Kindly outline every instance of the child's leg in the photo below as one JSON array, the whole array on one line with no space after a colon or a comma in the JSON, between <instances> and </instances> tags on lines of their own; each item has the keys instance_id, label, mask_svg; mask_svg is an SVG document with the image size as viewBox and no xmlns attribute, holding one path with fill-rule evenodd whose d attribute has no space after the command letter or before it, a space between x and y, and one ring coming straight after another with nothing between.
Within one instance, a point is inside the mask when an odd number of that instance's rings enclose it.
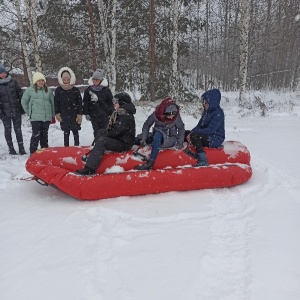
<instances>
[{"instance_id":1,"label":"child's leg","mask_svg":"<svg viewBox=\"0 0 300 300\"><path fill-rule=\"evenodd\" d=\"M40 142L41 148L47 148L49 147L48 142L48 134L50 123L50 121L45 121L47 122L41 122L41 135Z\"/></svg>"},{"instance_id":2,"label":"child's leg","mask_svg":"<svg viewBox=\"0 0 300 300\"><path fill-rule=\"evenodd\" d=\"M64 131L64 146L67 147L69 146L69 141L70 131Z\"/></svg>"},{"instance_id":3,"label":"child's leg","mask_svg":"<svg viewBox=\"0 0 300 300\"><path fill-rule=\"evenodd\" d=\"M30 154L33 154L37 149L40 141L41 135L41 131L42 125L40 124L44 122L37 121L33 121L31 122L32 128L32 134L30 142Z\"/></svg>"},{"instance_id":4,"label":"child's leg","mask_svg":"<svg viewBox=\"0 0 300 300\"><path fill-rule=\"evenodd\" d=\"M74 142L74 146L79 146L79 132L80 131L76 130L71 131L73 132Z\"/></svg>"}]
</instances>

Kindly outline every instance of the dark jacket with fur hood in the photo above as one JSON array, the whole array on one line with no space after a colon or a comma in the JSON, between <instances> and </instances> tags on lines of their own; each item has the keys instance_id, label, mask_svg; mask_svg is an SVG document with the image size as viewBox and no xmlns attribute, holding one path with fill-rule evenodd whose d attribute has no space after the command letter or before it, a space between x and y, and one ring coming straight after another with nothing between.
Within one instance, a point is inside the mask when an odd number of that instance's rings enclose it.
<instances>
[{"instance_id":1,"label":"dark jacket with fur hood","mask_svg":"<svg viewBox=\"0 0 300 300\"><path fill-rule=\"evenodd\" d=\"M77 115L82 115L82 99L80 91L77 87L74 86L76 79L75 75L71 69L67 67L64 67L59 70L58 75L58 81L60 86L56 88L55 93L54 100L55 110L55 114L61 114L62 121L60 124L62 131L76 130L80 130L81 126L76 121ZM66 70L70 75L71 79L70 82L70 86L67 90L64 86L61 75Z\"/></svg>"}]
</instances>

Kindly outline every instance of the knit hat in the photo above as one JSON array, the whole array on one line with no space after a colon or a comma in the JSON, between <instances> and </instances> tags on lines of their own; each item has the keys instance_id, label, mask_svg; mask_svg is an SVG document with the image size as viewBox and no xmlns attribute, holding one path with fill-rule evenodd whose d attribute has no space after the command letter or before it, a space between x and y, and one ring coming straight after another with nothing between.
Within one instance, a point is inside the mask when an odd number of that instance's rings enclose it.
<instances>
[{"instance_id":1,"label":"knit hat","mask_svg":"<svg viewBox=\"0 0 300 300\"><path fill-rule=\"evenodd\" d=\"M174 115L176 114L178 110L175 104L170 104L172 105L167 106L164 111L164 114L167 115Z\"/></svg>"},{"instance_id":2,"label":"knit hat","mask_svg":"<svg viewBox=\"0 0 300 300\"><path fill-rule=\"evenodd\" d=\"M113 100L119 101L118 102L121 107L123 104L127 104L132 102L131 99L131 98L128 93L124 92L123 92L116 94L113 98Z\"/></svg>"},{"instance_id":3,"label":"knit hat","mask_svg":"<svg viewBox=\"0 0 300 300\"><path fill-rule=\"evenodd\" d=\"M6 68L1 64L0 65L0 73L4 73L7 72Z\"/></svg>"},{"instance_id":4,"label":"knit hat","mask_svg":"<svg viewBox=\"0 0 300 300\"><path fill-rule=\"evenodd\" d=\"M99 69L98 69L93 73L92 78L92 79L101 80L103 80L104 76L104 74L103 70Z\"/></svg>"},{"instance_id":5,"label":"knit hat","mask_svg":"<svg viewBox=\"0 0 300 300\"><path fill-rule=\"evenodd\" d=\"M39 80L44 80L46 83L46 79L45 77L42 73L38 72L35 72L33 75L33 84L37 84L35 83Z\"/></svg>"}]
</instances>

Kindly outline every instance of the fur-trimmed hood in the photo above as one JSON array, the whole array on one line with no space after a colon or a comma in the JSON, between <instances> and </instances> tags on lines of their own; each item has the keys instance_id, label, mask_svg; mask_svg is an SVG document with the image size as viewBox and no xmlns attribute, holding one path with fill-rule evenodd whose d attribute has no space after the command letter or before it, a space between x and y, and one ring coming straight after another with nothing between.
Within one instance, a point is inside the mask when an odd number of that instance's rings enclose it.
<instances>
[{"instance_id":1,"label":"fur-trimmed hood","mask_svg":"<svg viewBox=\"0 0 300 300\"><path fill-rule=\"evenodd\" d=\"M65 71L69 72L69 73L71 77L70 81L70 85L75 85L76 81L76 77L73 71L68 67L63 67L59 70L58 75L58 81L60 85L64 85L63 84L62 76L61 78L63 72Z\"/></svg>"},{"instance_id":2,"label":"fur-trimmed hood","mask_svg":"<svg viewBox=\"0 0 300 300\"><path fill-rule=\"evenodd\" d=\"M100 86L107 87L108 86L108 82L106 78L103 78L102 83L101 81ZM93 84L92 77L90 77L88 81L88 85L93 86Z\"/></svg>"}]
</instances>

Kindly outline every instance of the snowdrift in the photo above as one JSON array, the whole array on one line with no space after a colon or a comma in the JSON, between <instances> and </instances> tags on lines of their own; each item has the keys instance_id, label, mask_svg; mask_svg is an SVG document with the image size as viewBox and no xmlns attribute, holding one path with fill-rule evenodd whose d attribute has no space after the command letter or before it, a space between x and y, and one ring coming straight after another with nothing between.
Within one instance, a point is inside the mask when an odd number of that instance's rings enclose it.
<instances>
[{"instance_id":1,"label":"snowdrift","mask_svg":"<svg viewBox=\"0 0 300 300\"><path fill-rule=\"evenodd\" d=\"M244 145L235 141L228 141L223 144L224 147L219 149L205 148L210 166L193 168L197 158L193 157L194 149L177 150L173 149L161 150L155 163L154 170L144 171L133 170L135 166L142 163L142 159L150 154L151 147L135 147L131 151L120 153L106 152L95 176L81 176L73 173L85 165L81 158L90 151L90 147L57 147L42 149L34 153L28 160L26 164L26 170L32 174L39 183L52 186L73 197L82 200L94 200L124 196L128 196L159 193L173 191L180 191L195 190L207 188L220 188L229 187L241 184L250 179L252 175L252 170L250 164L250 153Z\"/></svg>"}]
</instances>

